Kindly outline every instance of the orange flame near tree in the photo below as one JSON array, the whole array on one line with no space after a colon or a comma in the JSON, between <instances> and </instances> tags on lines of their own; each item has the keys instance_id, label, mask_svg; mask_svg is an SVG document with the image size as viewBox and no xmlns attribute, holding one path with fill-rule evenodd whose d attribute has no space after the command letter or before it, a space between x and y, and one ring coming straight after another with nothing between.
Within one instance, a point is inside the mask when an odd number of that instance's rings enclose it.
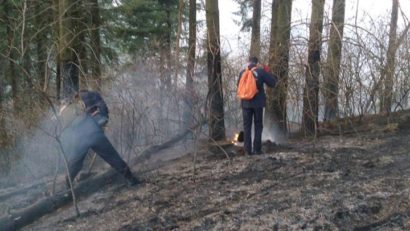
<instances>
[{"instance_id":1,"label":"orange flame near tree","mask_svg":"<svg viewBox=\"0 0 410 231\"><path fill-rule=\"evenodd\" d=\"M231 142L234 144L236 144L238 140L239 134L240 133L235 133Z\"/></svg>"}]
</instances>

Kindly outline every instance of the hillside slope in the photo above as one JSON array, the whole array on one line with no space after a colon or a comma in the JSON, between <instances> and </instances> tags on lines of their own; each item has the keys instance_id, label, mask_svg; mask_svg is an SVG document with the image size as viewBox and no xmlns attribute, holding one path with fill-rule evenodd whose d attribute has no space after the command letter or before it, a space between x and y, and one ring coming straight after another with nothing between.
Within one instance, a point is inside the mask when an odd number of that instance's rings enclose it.
<instances>
[{"instance_id":1,"label":"hillside slope","mask_svg":"<svg viewBox=\"0 0 410 231\"><path fill-rule=\"evenodd\" d=\"M257 156L234 156L230 161L222 155L211 155L205 151L200 152L197 167L197 176L193 176L192 154L176 159L157 169L141 174L144 183L135 188L129 188L119 183L108 185L99 192L78 202L82 216L77 218L71 205L45 216L24 230L226 230L253 230L257 227L266 230L368 230L376 227L380 230L410 230L410 132L406 130L392 133L357 134L345 137L328 136L321 138L314 143L306 141L295 141L288 144L286 148L277 147L265 154Z\"/></svg>"}]
</instances>

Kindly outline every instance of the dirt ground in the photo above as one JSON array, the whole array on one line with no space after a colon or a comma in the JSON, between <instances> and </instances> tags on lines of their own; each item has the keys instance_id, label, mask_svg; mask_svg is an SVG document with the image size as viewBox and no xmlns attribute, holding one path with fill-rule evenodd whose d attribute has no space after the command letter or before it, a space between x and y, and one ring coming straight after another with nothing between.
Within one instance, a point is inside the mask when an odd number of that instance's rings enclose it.
<instances>
[{"instance_id":1,"label":"dirt ground","mask_svg":"<svg viewBox=\"0 0 410 231\"><path fill-rule=\"evenodd\" d=\"M221 152L212 154L204 149L198 153L197 174L193 176L193 154L189 153L150 171L141 171L135 166L133 170L138 172L144 183L132 189L121 183L111 183L93 195L79 200L80 217L76 217L73 206L69 205L43 217L22 230L410 230L410 129L391 132L376 132L343 136L324 136L315 141L309 140L291 141L283 146L265 145L264 149L266 153L258 156L244 156L236 152L236 148L227 149L230 160Z\"/></svg>"}]
</instances>

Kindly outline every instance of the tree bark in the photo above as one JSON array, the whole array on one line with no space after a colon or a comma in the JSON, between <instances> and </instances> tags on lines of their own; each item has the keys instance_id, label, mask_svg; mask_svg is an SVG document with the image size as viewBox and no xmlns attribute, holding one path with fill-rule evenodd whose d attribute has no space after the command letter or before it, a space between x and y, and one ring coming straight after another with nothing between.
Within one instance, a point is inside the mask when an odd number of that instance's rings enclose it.
<instances>
[{"instance_id":1,"label":"tree bark","mask_svg":"<svg viewBox=\"0 0 410 231\"><path fill-rule=\"evenodd\" d=\"M178 21L176 38L175 49L175 64L174 69L175 67L174 87L175 91L177 91L178 73L179 75L180 65L180 45L182 30L183 18L183 14L185 6L184 0L179 0L178 7Z\"/></svg>"},{"instance_id":2,"label":"tree bark","mask_svg":"<svg viewBox=\"0 0 410 231\"><path fill-rule=\"evenodd\" d=\"M169 113L170 108L166 106L171 99L172 95L172 84L171 67L172 55L171 57L172 49L171 41L172 31L172 20L171 16L172 6L172 1L164 1L161 2L165 15L165 28L160 35L159 45L160 49L159 53L160 57L160 62L163 63L160 67L160 114L159 119L161 128L163 128L165 135L169 135L171 132L171 124L166 121L169 119L170 111Z\"/></svg>"},{"instance_id":3,"label":"tree bark","mask_svg":"<svg viewBox=\"0 0 410 231\"><path fill-rule=\"evenodd\" d=\"M75 60L77 60L78 66L77 66L79 82L79 87L88 88L89 82L88 68L89 58L87 58L86 39L86 32L90 26L89 20L90 16L90 12L89 8L91 4L87 1L76 1L73 5L72 22L72 26L74 30L73 44Z\"/></svg>"},{"instance_id":4,"label":"tree bark","mask_svg":"<svg viewBox=\"0 0 410 231\"><path fill-rule=\"evenodd\" d=\"M56 55L55 59L56 77L56 99L59 100L61 99L61 44L60 40L61 40L60 30L62 19L61 15L60 14L60 0L52 0L52 4L53 18L55 22L55 26L53 28L53 37L56 41L55 45Z\"/></svg>"},{"instance_id":5,"label":"tree bark","mask_svg":"<svg viewBox=\"0 0 410 231\"><path fill-rule=\"evenodd\" d=\"M5 117L6 113L3 106L4 96L4 91L5 81L3 80L3 76L0 76L0 177L6 176L9 174L10 166L10 152L8 152L6 148L9 144L9 139L8 130L7 130ZM6 16L5 12L1 12L1 16L2 16L1 20L4 20L5 15ZM2 63L0 59L0 67L3 67L1 66L3 62ZM3 25L0 26L1 27L3 27ZM6 65L5 63L2 65Z\"/></svg>"},{"instance_id":6,"label":"tree bark","mask_svg":"<svg viewBox=\"0 0 410 231\"><path fill-rule=\"evenodd\" d=\"M344 24L345 10L345 0L333 0L332 14L332 18L329 41L327 62L328 70L324 78L325 82L323 92L325 103L325 111L324 120L332 120L336 118L338 113L338 106L339 84L339 80L340 66L342 54L342 44Z\"/></svg>"},{"instance_id":7,"label":"tree bark","mask_svg":"<svg viewBox=\"0 0 410 231\"><path fill-rule=\"evenodd\" d=\"M309 41L308 50L308 64L306 68L306 75L305 86L303 96L303 115L302 122L305 133L309 135L316 134L317 130L318 120L319 98L319 85L320 65L320 61L322 41L323 22L324 6L325 0L312 0L312 11L311 16Z\"/></svg>"},{"instance_id":8,"label":"tree bark","mask_svg":"<svg viewBox=\"0 0 410 231\"><path fill-rule=\"evenodd\" d=\"M224 110L223 93L222 80L221 65L220 42L219 19L219 15L218 0L206 0L206 12L207 34L208 44L207 48L208 70L209 107L209 135L211 139L217 141L225 139Z\"/></svg>"},{"instance_id":9,"label":"tree bark","mask_svg":"<svg viewBox=\"0 0 410 231\"><path fill-rule=\"evenodd\" d=\"M172 60L172 54L171 56L172 50L171 40L172 34L172 30L171 5L171 1L165 1L166 22L166 30L164 33L164 50L166 59L165 61L166 65L165 76L165 82L166 86L170 91L172 88L171 70Z\"/></svg>"},{"instance_id":10,"label":"tree bark","mask_svg":"<svg viewBox=\"0 0 410 231\"><path fill-rule=\"evenodd\" d=\"M273 72L278 78L278 82L275 89L267 89L267 100L264 125L270 130L276 123L283 134L287 132L287 107L286 103L287 99L288 69L290 38L290 29L292 4L292 0L276 0L272 2L271 40L269 50L269 63Z\"/></svg>"},{"instance_id":11,"label":"tree bark","mask_svg":"<svg viewBox=\"0 0 410 231\"><path fill-rule=\"evenodd\" d=\"M185 89L186 95L185 99L186 104L184 116L185 126L186 128L192 125L193 121L193 109L194 99L196 92L194 86L194 80L196 53L196 0L189 0L189 27L188 50L187 70L186 77L186 84Z\"/></svg>"},{"instance_id":12,"label":"tree bark","mask_svg":"<svg viewBox=\"0 0 410 231\"><path fill-rule=\"evenodd\" d=\"M35 40L37 56L38 65L37 66L37 74L38 76L40 89L47 89L46 84L46 80L48 77L46 76L47 60L47 36L49 32L49 27L48 25L52 22L52 18L50 17L50 13L52 13L48 8L51 1L35 1L35 8L36 14L35 18L36 28L40 28L44 31L37 34Z\"/></svg>"},{"instance_id":13,"label":"tree bark","mask_svg":"<svg viewBox=\"0 0 410 231\"><path fill-rule=\"evenodd\" d=\"M388 47L386 57L386 61L383 72L384 80L384 90L382 99L382 111L387 113L391 112L393 101L393 87L394 83L395 63L395 56L397 48L397 30L398 12L399 0L392 0L392 7L390 27Z\"/></svg>"},{"instance_id":14,"label":"tree bark","mask_svg":"<svg viewBox=\"0 0 410 231\"><path fill-rule=\"evenodd\" d=\"M93 88L95 88L95 90L100 91L101 89L102 82L101 73L101 45L100 30L101 22L99 8L98 0L90 0L91 4L91 50L92 48L91 55L91 70L92 74Z\"/></svg>"},{"instance_id":15,"label":"tree bark","mask_svg":"<svg viewBox=\"0 0 410 231\"><path fill-rule=\"evenodd\" d=\"M4 93L5 89L4 90L5 83L4 78L5 77L0 75L0 148L4 148L7 145L8 141L7 137L8 137L6 128L5 119L5 115L6 113L3 106L4 97ZM7 22L7 16L6 11L3 4L3 7L1 7L0 16L1 16L0 20ZM4 63L3 61L3 57L0 57L0 68L3 69L6 65L5 61ZM7 28L9 26L6 24L0 24L0 28L3 30ZM2 169L7 167L2 165L2 161L1 159L4 157L0 156L0 162L0 166ZM3 153L0 153L0 155L3 155ZM0 174L1 176L1 171Z\"/></svg>"},{"instance_id":16,"label":"tree bark","mask_svg":"<svg viewBox=\"0 0 410 231\"><path fill-rule=\"evenodd\" d=\"M8 47L7 48L7 55L8 63L6 71L6 78L11 87L14 111L17 112L19 111L19 104L18 77L15 64L17 61L17 57L16 50L18 49L15 44L15 33L14 29L15 27L12 16L13 11L13 7L9 0L5 0L3 4L5 24L6 25L7 43Z\"/></svg>"},{"instance_id":17,"label":"tree bark","mask_svg":"<svg viewBox=\"0 0 410 231\"><path fill-rule=\"evenodd\" d=\"M62 98L66 98L71 97L79 90L79 79L78 56L75 54L79 51L74 49L79 47L78 45L78 39L72 39L78 36L78 34L75 34L75 22L73 19L73 11L77 7L72 4L78 4L78 2L74 0L59 0L59 16L61 17L61 21L59 23L60 48L61 50L61 75L63 88L62 89Z\"/></svg>"},{"instance_id":18,"label":"tree bark","mask_svg":"<svg viewBox=\"0 0 410 231\"><path fill-rule=\"evenodd\" d=\"M261 11L261 0L253 0L253 8L252 27L251 41L250 52L250 56L255 56L259 58L260 58L260 31Z\"/></svg>"}]
</instances>

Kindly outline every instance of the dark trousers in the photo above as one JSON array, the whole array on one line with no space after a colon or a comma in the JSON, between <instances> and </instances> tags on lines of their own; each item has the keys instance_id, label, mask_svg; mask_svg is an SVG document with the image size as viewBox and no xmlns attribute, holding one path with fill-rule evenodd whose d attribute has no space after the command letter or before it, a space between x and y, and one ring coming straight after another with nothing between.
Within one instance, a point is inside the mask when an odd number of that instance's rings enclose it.
<instances>
[{"instance_id":1,"label":"dark trousers","mask_svg":"<svg viewBox=\"0 0 410 231\"><path fill-rule=\"evenodd\" d=\"M103 135L92 139L96 141L90 148L98 155L118 172L126 178L129 178L131 175L130 169L123 159L121 158L108 139ZM76 155L74 158L70 159L68 163L70 176L73 181L74 179L82 168L84 160L88 152L87 152Z\"/></svg>"},{"instance_id":2,"label":"dark trousers","mask_svg":"<svg viewBox=\"0 0 410 231\"><path fill-rule=\"evenodd\" d=\"M242 108L243 114L244 136L244 148L247 153L251 155L252 151L256 153L260 153L261 151L261 142L263 126L263 107L258 107L256 108ZM252 147L252 125L254 122L254 131L253 150Z\"/></svg>"}]
</instances>

